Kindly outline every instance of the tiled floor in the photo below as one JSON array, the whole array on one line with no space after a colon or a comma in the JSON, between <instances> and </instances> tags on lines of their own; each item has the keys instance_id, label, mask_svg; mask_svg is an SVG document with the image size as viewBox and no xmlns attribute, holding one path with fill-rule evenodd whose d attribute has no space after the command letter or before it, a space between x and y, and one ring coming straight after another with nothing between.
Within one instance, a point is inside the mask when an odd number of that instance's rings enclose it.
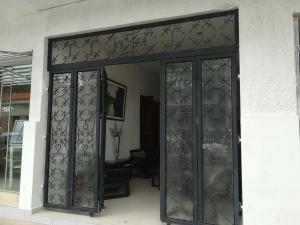
<instances>
[{"instance_id":1,"label":"tiled floor","mask_svg":"<svg viewBox=\"0 0 300 225\"><path fill-rule=\"evenodd\" d=\"M124 224L129 225L161 225L159 214L160 212L159 189L151 186L151 180L135 178L131 180L131 192L130 197L110 200L105 201L105 209L98 215L93 218L87 215L82 215L76 214L55 212L46 210L42 211L31 216L27 220L33 222L51 225L120 225Z\"/></svg>"},{"instance_id":2,"label":"tiled floor","mask_svg":"<svg viewBox=\"0 0 300 225\"><path fill-rule=\"evenodd\" d=\"M18 193L8 192L0 192L0 205L8 206L13 207L18 207L19 198L19 194Z\"/></svg>"},{"instance_id":3,"label":"tiled floor","mask_svg":"<svg viewBox=\"0 0 300 225\"><path fill-rule=\"evenodd\" d=\"M35 223L31 223L14 220L4 219L1 218L0 221L0 225L39 225Z\"/></svg>"}]
</instances>

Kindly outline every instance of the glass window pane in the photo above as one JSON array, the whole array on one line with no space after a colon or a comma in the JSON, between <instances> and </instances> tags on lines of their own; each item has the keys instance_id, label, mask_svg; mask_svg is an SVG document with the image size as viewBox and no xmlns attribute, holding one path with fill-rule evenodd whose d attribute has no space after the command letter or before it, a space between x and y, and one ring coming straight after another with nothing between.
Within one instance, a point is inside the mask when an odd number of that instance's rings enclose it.
<instances>
[{"instance_id":1,"label":"glass window pane","mask_svg":"<svg viewBox=\"0 0 300 225\"><path fill-rule=\"evenodd\" d=\"M168 218L192 221L194 212L193 207L193 174L192 151L193 144L192 143L192 85L192 62L185 62L181 63L170 63L166 65L166 214Z\"/></svg>"},{"instance_id":2,"label":"glass window pane","mask_svg":"<svg viewBox=\"0 0 300 225\"><path fill-rule=\"evenodd\" d=\"M95 201L96 195L97 170L96 159L98 150L96 144L97 103L97 71L91 71L87 72L79 72L77 86L78 84L77 97L77 115L76 138L75 163L74 192L74 206L88 208L96 208Z\"/></svg>"},{"instance_id":3,"label":"glass window pane","mask_svg":"<svg viewBox=\"0 0 300 225\"><path fill-rule=\"evenodd\" d=\"M66 195L68 186L67 185L68 154L69 148L69 127L70 105L71 73L67 73L63 74L54 74L53 77L52 104L51 115L50 149L49 156L48 189L48 203L51 204L66 206L67 202Z\"/></svg>"},{"instance_id":4,"label":"glass window pane","mask_svg":"<svg viewBox=\"0 0 300 225\"><path fill-rule=\"evenodd\" d=\"M208 60L202 62L202 116L203 160L203 173L204 207L204 222L208 224L225 225L234 225L233 178L233 163L232 140L232 114L231 91L231 59L227 58Z\"/></svg>"},{"instance_id":5,"label":"glass window pane","mask_svg":"<svg viewBox=\"0 0 300 225\"><path fill-rule=\"evenodd\" d=\"M28 120L29 111L30 91L30 84L18 84L17 82L10 85L8 84L2 85L1 98L0 142L0 189L6 191L19 192L20 188L20 182L21 168L23 136L24 122Z\"/></svg>"},{"instance_id":6,"label":"glass window pane","mask_svg":"<svg viewBox=\"0 0 300 225\"><path fill-rule=\"evenodd\" d=\"M0 182L0 188L1 190L5 190L7 181L7 176L9 175L7 170L9 153L8 150L10 126L10 121L9 123L10 117L10 103L11 87L10 85L6 86L2 86L1 106L1 110L0 131Z\"/></svg>"}]
</instances>

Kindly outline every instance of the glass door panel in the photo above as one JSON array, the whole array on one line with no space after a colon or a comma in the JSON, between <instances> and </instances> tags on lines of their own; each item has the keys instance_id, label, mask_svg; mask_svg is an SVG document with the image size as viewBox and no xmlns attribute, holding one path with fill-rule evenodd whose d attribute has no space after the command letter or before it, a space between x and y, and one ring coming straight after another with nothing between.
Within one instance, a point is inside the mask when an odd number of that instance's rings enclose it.
<instances>
[{"instance_id":1,"label":"glass door panel","mask_svg":"<svg viewBox=\"0 0 300 225\"><path fill-rule=\"evenodd\" d=\"M190 222L194 220L194 184L193 161L193 89L192 85L193 75L193 62L174 62L165 64L165 134L165 152L163 157L165 157L165 165L162 167L165 168L165 199L166 203L165 210L165 214L166 218L173 220L187 221Z\"/></svg>"},{"instance_id":2,"label":"glass door panel","mask_svg":"<svg viewBox=\"0 0 300 225\"><path fill-rule=\"evenodd\" d=\"M234 176L234 168L236 168L237 136L237 128L233 118L237 118L237 109L234 105L236 101L234 92L236 85L234 77L236 76L233 64L233 56L211 59L194 59L190 61L182 61L168 62L164 64L162 81L163 104L162 117L166 119L161 124L163 133L162 144L163 149L161 153L162 194L161 217L164 222L180 224L197 224L230 225L237 224L237 201L235 197L237 192L237 182L238 178Z\"/></svg>"},{"instance_id":3,"label":"glass door panel","mask_svg":"<svg viewBox=\"0 0 300 225\"><path fill-rule=\"evenodd\" d=\"M6 175L5 190L19 192L20 185L21 165L22 154L23 134L24 122L28 120L29 114L30 88L30 84L20 84L16 83L11 86L11 93L9 107L6 109L9 109L9 117L7 122L9 123L9 131L7 139L8 145L6 159L7 163L6 170Z\"/></svg>"},{"instance_id":4,"label":"glass door panel","mask_svg":"<svg viewBox=\"0 0 300 225\"><path fill-rule=\"evenodd\" d=\"M202 99L202 139L203 161L203 209L204 223L218 225L234 225L234 220L233 163L232 109L231 80L231 58L220 58L222 59L203 60L201 65L202 75L202 89L201 93Z\"/></svg>"},{"instance_id":5,"label":"glass door panel","mask_svg":"<svg viewBox=\"0 0 300 225\"><path fill-rule=\"evenodd\" d=\"M77 77L77 93L76 126L76 137L74 171L74 187L73 206L80 208L97 208L98 170L98 154L99 148L97 140L98 134L97 130L98 130L99 117L98 113L99 101L98 83L99 77L98 71L88 71L84 72L78 72Z\"/></svg>"},{"instance_id":6,"label":"glass door panel","mask_svg":"<svg viewBox=\"0 0 300 225\"><path fill-rule=\"evenodd\" d=\"M49 101L51 101L50 105L51 109L50 116L50 130L49 137L48 168L48 185L46 200L47 198L46 204L57 205L65 207L67 206L68 182L68 174L69 152L69 140L70 118L70 110L71 88L71 73L65 73L61 74L52 74L52 91Z\"/></svg>"}]
</instances>

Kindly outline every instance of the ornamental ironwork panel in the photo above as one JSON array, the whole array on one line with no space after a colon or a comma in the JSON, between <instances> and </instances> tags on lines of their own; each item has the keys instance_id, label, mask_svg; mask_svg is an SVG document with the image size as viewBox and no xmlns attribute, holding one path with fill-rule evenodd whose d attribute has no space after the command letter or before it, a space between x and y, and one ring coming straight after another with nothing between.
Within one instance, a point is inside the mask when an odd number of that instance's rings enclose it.
<instances>
[{"instance_id":1,"label":"ornamental ironwork panel","mask_svg":"<svg viewBox=\"0 0 300 225\"><path fill-rule=\"evenodd\" d=\"M236 44L235 35L235 15L226 15L210 18L194 20L186 22L174 23L166 25L147 27L133 30L103 34L66 40L58 40L52 42L51 51L52 49L51 65L68 64L73 63L120 58L127 57L141 56L155 54L168 53L181 51L207 48L223 46L232 46Z\"/></svg>"},{"instance_id":2,"label":"ornamental ironwork panel","mask_svg":"<svg viewBox=\"0 0 300 225\"><path fill-rule=\"evenodd\" d=\"M204 223L208 224L223 225L234 225L234 209L233 186L233 159L232 136L232 112L231 89L231 58L222 58L224 59L205 60L202 64L202 132L203 164L204 218Z\"/></svg>"},{"instance_id":3,"label":"ornamental ironwork panel","mask_svg":"<svg viewBox=\"0 0 300 225\"><path fill-rule=\"evenodd\" d=\"M194 213L193 206L193 174L192 151L193 146L192 133L192 112L192 62L184 62L182 63L170 63L166 65L166 214L168 218L190 221L192 221Z\"/></svg>"},{"instance_id":4,"label":"ornamental ironwork panel","mask_svg":"<svg viewBox=\"0 0 300 225\"><path fill-rule=\"evenodd\" d=\"M96 132L97 110L97 71L90 71L86 72L78 72L77 93L77 109L76 132L75 166L74 185L74 206L84 208L96 208L96 201L97 174L98 174L96 162L97 155Z\"/></svg>"},{"instance_id":5,"label":"ornamental ironwork panel","mask_svg":"<svg viewBox=\"0 0 300 225\"><path fill-rule=\"evenodd\" d=\"M57 205L66 206L67 202L66 195L68 187L67 178L68 162L69 140L69 128L70 106L71 75L71 73L65 73L63 74L53 74L53 87L52 91L51 114L51 122L50 141L49 160L48 183L48 190L47 203Z\"/></svg>"}]
</instances>

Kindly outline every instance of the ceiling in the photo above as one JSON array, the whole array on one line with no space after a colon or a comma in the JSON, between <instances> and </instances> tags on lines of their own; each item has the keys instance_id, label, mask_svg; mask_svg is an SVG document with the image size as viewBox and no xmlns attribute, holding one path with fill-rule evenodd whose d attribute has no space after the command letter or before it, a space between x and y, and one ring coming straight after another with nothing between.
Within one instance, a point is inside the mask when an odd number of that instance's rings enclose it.
<instances>
[{"instance_id":1,"label":"ceiling","mask_svg":"<svg viewBox=\"0 0 300 225\"><path fill-rule=\"evenodd\" d=\"M0 21L4 21L9 22L13 19L12 18L22 17L22 16L36 13L40 13L44 11L45 10L58 7L62 7L71 4L79 4L83 2L88 0L1 0L0 3Z\"/></svg>"},{"instance_id":2,"label":"ceiling","mask_svg":"<svg viewBox=\"0 0 300 225\"><path fill-rule=\"evenodd\" d=\"M0 51L0 83L4 85L9 85L13 84L14 85L29 84L31 79L31 70L32 52L17 53L13 52Z\"/></svg>"},{"instance_id":3,"label":"ceiling","mask_svg":"<svg viewBox=\"0 0 300 225\"><path fill-rule=\"evenodd\" d=\"M31 76L32 68L31 64L24 64L20 65L6 66L1 67L0 65L0 83L4 85L19 85L30 84L31 80Z\"/></svg>"}]
</instances>

